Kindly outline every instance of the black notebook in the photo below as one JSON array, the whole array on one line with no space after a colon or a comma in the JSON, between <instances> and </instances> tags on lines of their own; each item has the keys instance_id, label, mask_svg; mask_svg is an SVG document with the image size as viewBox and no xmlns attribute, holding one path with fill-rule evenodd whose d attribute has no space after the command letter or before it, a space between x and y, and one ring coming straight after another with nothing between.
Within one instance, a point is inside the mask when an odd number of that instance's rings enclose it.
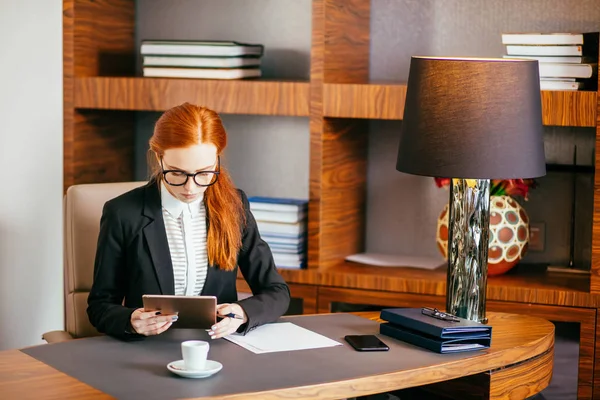
<instances>
[{"instance_id":1,"label":"black notebook","mask_svg":"<svg viewBox=\"0 0 600 400\"><path fill-rule=\"evenodd\" d=\"M471 351L490 348L492 327L462 318L454 317L456 321L443 320L423 313L421 308L397 308L395 309L383 309L380 318L388 322L380 325L380 333L439 353L449 353Z\"/></svg>"}]
</instances>

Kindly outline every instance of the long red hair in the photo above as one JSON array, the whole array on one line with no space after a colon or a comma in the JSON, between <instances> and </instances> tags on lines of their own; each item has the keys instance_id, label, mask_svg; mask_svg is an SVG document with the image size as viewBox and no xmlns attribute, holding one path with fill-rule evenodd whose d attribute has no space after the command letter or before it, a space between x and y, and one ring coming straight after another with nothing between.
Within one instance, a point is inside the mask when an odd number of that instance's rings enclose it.
<instances>
[{"instance_id":1,"label":"long red hair","mask_svg":"<svg viewBox=\"0 0 600 400\"><path fill-rule=\"evenodd\" d=\"M149 142L151 151L156 155L148 158L152 163L153 177L158 180L162 180L161 169L157 159L161 157L166 150L173 148L183 148L202 143L210 143L216 146L218 156L222 153L227 144L227 135L220 117L216 112L205 107L185 103L168 110L159 118L155 125L154 132ZM236 267L238 254L241 245L242 233L241 224L245 223L242 201L227 171L222 166L217 182L206 189L204 197L209 223L209 228L207 234L207 249L209 264L230 271Z\"/></svg>"}]
</instances>

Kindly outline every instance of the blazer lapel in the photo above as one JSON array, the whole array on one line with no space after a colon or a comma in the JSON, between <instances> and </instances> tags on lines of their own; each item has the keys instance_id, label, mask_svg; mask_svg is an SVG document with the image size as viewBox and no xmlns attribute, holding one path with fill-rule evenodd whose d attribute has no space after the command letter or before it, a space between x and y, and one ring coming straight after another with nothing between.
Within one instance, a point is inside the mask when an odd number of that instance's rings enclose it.
<instances>
[{"instance_id":1,"label":"blazer lapel","mask_svg":"<svg viewBox=\"0 0 600 400\"><path fill-rule=\"evenodd\" d=\"M164 295L174 295L174 279L172 262L168 244L162 212L160 197L160 189L157 181L152 181L145 187L145 194L144 215L152 220L143 230L161 292Z\"/></svg>"},{"instance_id":2,"label":"blazer lapel","mask_svg":"<svg viewBox=\"0 0 600 400\"><path fill-rule=\"evenodd\" d=\"M207 274L205 282L200 294L201 295L205 295L208 293L214 293L215 291L211 289L212 281L211 276L215 268L214 266L209 264L207 270ZM209 226L210 228L209 217L209 213L208 209L205 204L206 225L206 229L207 235L208 238Z\"/></svg>"}]
</instances>

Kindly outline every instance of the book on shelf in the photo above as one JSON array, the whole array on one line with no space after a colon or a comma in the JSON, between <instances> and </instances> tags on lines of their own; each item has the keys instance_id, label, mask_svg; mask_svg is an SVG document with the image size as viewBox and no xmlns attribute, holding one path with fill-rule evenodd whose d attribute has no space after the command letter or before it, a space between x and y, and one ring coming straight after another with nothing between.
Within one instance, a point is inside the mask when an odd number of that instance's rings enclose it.
<instances>
[{"instance_id":1,"label":"book on shelf","mask_svg":"<svg viewBox=\"0 0 600 400\"><path fill-rule=\"evenodd\" d=\"M597 59L590 57L564 56L523 56L503 55L503 58L512 59L525 59L536 60L540 63L559 63L580 64L587 63L592 64L597 62Z\"/></svg>"},{"instance_id":2,"label":"book on shelf","mask_svg":"<svg viewBox=\"0 0 600 400\"><path fill-rule=\"evenodd\" d=\"M272 252L274 260L276 266L282 268L304 268L306 263L307 233L307 209L308 201L304 199L265 197L256 196L249 198L250 209L256 221L261 237L269 246Z\"/></svg>"},{"instance_id":3,"label":"book on shelf","mask_svg":"<svg viewBox=\"0 0 600 400\"><path fill-rule=\"evenodd\" d=\"M511 55L515 56L519 55L526 56L584 56L584 47L580 45L549 46L531 45L506 45L506 49L507 55Z\"/></svg>"},{"instance_id":4,"label":"book on shelf","mask_svg":"<svg viewBox=\"0 0 600 400\"><path fill-rule=\"evenodd\" d=\"M577 90L586 89L595 90L597 86L599 32L589 32L587 33L502 33L502 42L506 47L506 54L502 57L512 59L532 59L538 61L541 90Z\"/></svg>"},{"instance_id":5,"label":"book on shelf","mask_svg":"<svg viewBox=\"0 0 600 400\"><path fill-rule=\"evenodd\" d=\"M573 33L542 33L524 32L522 33L503 33L501 36L502 40L502 44L507 45L583 45L589 43L598 45L599 32Z\"/></svg>"},{"instance_id":6,"label":"book on shelf","mask_svg":"<svg viewBox=\"0 0 600 400\"><path fill-rule=\"evenodd\" d=\"M540 78L591 78L597 72L597 64L580 64L558 63L539 63L539 72Z\"/></svg>"},{"instance_id":7,"label":"book on shelf","mask_svg":"<svg viewBox=\"0 0 600 400\"><path fill-rule=\"evenodd\" d=\"M296 212L300 210L306 210L308 207L308 201L304 199L286 198L268 197L254 196L249 198L250 208L253 211L257 210L272 211L283 211Z\"/></svg>"},{"instance_id":8,"label":"book on shelf","mask_svg":"<svg viewBox=\"0 0 600 400\"><path fill-rule=\"evenodd\" d=\"M566 80L550 80L540 79L540 90L552 91L569 90L577 90L584 89L584 85L583 82L572 81Z\"/></svg>"},{"instance_id":9,"label":"book on shelf","mask_svg":"<svg viewBox=\"0 0 600 400\"><path fill-rule=\"evenodd\" d=\"M206 79L231 79L229 80L248 78L254 78L262 76L260 68L184 68L162 67L143 67L143 77L150 77L177 78Z\"/></svg>"},{"instance_id":10,"label":"book on shelf","mask_svg":"<svg viewBox=\"0 0 600 400\"><path fill-rule=\"evenodd\" d=\"M252 44L233 41L205 41L183 40L143 40L141 44L140 51L142 55L169 55L192 56L216 56L225 57L246 56L251 55L258 56L262 56L264 51L264 46L260 44Z\"/></svg>"},{"instance_id":11,"label":"book on shelf","mask_svg":"<svg viewBox=\"0 0 600 400\"><path fill-rule=\"evenodd\" d=\"M257 210L251 210L255 218L255 219L267 222L295 223L302 221L306 217L306 213L304 209L300 209L295 211L279 211Z\"/></svg>"},{"instance_id":12,"label":"book on shelf","mask_svg":"<svg viewBox=\"0 0 600 400\"><path fill-rule=\"evenodd\" d=\"M245 56L239 57L194 57L171 55L147 55L143 57L143 67L185 67L208 68L229 68L252 67L259 67L261 64L261 58L254 56L249 57Z\"/></svg>"}]
</instances>

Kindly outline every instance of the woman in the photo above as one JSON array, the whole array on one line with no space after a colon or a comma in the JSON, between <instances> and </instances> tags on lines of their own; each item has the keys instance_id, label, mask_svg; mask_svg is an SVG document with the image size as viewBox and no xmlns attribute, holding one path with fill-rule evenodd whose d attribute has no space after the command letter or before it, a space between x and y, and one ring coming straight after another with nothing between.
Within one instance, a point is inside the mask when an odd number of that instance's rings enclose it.
<instances>
[{"instance_id":1,"label":"woman","mask_svg":"<svg viewBox=\"0 0 600 400\"><path fill-rule=\"evenodd\" d=\"M219 163L228 138L220 118L213 110L186 103L166 111L157 121L150 143L149 159L153 166L153 176L147 185L133 190L107 202L103 208L94 271L94 280L88 300L88 317L99 332L126 339L160 334L176 324L177 316L143 311L142 294L184 295L212 295L217 297L217 314L225 318L212 327L209 333L213 340L235 332L245 333L262 324L274 321L287 311L290 299L288 287L276 269L270 249L260 236L245 193L235 189L229 176ZM252 297L237 302L236 279L238 266L252 291ZM242 318L225 317L232 313Z\"/></svg>"}]
</instances>

